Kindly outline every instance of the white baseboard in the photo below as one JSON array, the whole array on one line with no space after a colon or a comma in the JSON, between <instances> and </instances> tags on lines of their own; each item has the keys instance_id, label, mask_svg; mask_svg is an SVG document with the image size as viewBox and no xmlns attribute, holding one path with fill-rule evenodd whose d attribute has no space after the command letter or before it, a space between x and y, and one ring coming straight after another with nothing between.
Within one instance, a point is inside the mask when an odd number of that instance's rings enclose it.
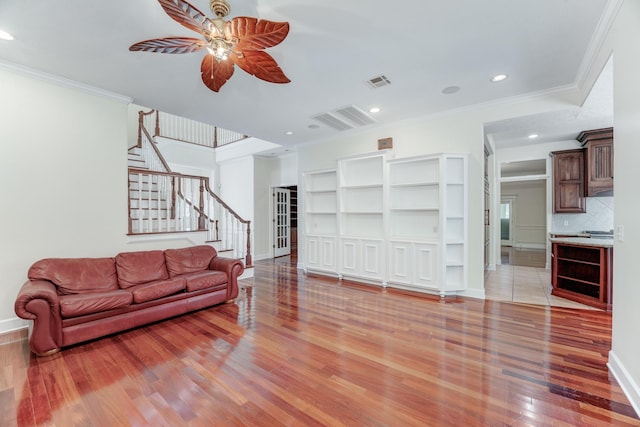
<instances>
[{"instance_id":1,"label":"white baseboard","mask_svg":"<svg viewBox=\"0 0 640 427\"><path fill-rule=\"evenodd\" d=\"M251 278L254 277L254 268L246 268L241 276L238 277L238 280Z\"/></svg>"},{"instance_id":2,"label":"white baseboard","mask_svg":"<svg viewBox=\"0 0 640 427\"><path fill-rule=\"evenodd\" d=\"M535 243L519 242L515 244L512 246L519 249L546 249L546 244L544 243Z\"/></svg>"},{"instance_id":3,"label":"white baseboard","mask_svg":"<svg viewBox=\"0 0 640 427\"><path fill-rule=\"evenodd\" d=\"M630 402L637 415L640 416L640 387L634 380L619 359L612 350L609 353L609 360L607 365L611 373L612 373Z\"/></svg>"},{"instance_id":4,"label":"white baseboard","mask_svg":"<svg viewBox=\"0 0 640 427\"><path fill-rule=\"evenodd\" d=\"M30 321L15 317L17 318L13 318L4 320L0 320L0 334L6 333L29 327L29 322Z\"/></svg>"},{"instance_id":5,"label":"white baseboard","mask_svg":"<svg viewBox=\"0 0 640 427\"><path fill-rule=\"evenodd\" d=\"M484 289L465 289L467 290L457 292L457 295L465 297L467 297L479 299L485 299L485 293Z\"/></svg>"},{"instance_id":6,"label":"white baseboard","mask_svg":"<svg viewBox=\"0 0 640 427\"><path fill-rule=\"evenodd\" d=\"M268 259L272 259L273 257L271 254L267 253L265 254L254 254L253 257L254 260L257 261Z\"/></svg>"}]
</instances>

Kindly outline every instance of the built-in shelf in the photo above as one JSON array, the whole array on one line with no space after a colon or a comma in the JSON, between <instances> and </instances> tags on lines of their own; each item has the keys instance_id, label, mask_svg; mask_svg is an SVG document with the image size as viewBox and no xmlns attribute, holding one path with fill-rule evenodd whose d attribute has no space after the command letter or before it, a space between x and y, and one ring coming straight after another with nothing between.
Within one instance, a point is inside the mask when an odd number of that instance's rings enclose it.
<instances>
[{"instance_id":1,"label":"built-in shelf","mask_svg":"<svg viewBox=\"0 0 640 427\"><path fill-rule=\"evenodd\" d=\"M605 310L611 310L612 264L612 247L586 246L553 242L552 247L552 294Z\"/></svg>"},{"instance_id":2,"label":"built-in shelf","mask_svg":"<svg viewBox=\"0 0 640 427\"><path fill-rule=\"evenodd\" d=\"M337 264L338 207L337 192L337 170L328 170L309 172L304 175L305 213L305 243L306 263L308 268L329 273L334 272Z\"/></svg>"},{"instance_id":3,"label":"built-in shelf","mask_svg":"<svg viewBox=\"0 0 640 427\"><path fill-rule=\"evenodd\" d=\"M337 170L306 173L306 216L308 239L306 268L325 271L342 276L393 286L436 293L442 296L466 289L468 256L467 233L467 159L465 154L445 154L388 160L389 153L384 151L339 160ZM328 267L337 255L337 261L331 271Z\"/></svg>"}]
</instances>

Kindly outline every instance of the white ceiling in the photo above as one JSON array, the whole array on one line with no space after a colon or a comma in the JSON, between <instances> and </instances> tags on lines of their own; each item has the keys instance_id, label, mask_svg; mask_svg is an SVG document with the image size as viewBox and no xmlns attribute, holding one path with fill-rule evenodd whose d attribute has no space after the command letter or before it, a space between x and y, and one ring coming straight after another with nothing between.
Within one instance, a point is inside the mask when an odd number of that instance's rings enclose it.
<instances>
[{"instance_id":1,"label":"white ceiling","mask_svg":"<svg viewBox=\"0 0 640 427\"><path fill-rule=\"evenodd\" d=\"M15 41L0 40L0 59L131 97L135 103L230 129L286 146L330 137L338 132L322 124L311 130L312 116L352 104L367 110L374 105L383 109L374 117L380 125L475 104L576 85L599 22L607 8L608 0L399 0L392 2L377 0L328 0L309 2L290 0L231 0L231 17L243 15L290 23L290 35L279 45L266 50L275 58L292 83L281 85L264 82L238 69L218 94L207 89L200 80L200 64L203 52L175 55L128 51L130 44L150 38L174 36L198 36L166 15L156 0L63 1L0 0L0 28L14 34ZM545 124L562 133L561 125L584 114L577 108L560 115L551 114L488 125L497 142L518 142L531 128L542 135ZM382 73L392 81L390 85L373 90L364 82ZM211 18L207 0L190 0L192 4ZM500 83L490 83L490 76L505 72L510 78ZM446 95L441 90L452 85L461 87L457 93ZM591 124L585 128L604 127Z\"/></svg>"}]
</instances>

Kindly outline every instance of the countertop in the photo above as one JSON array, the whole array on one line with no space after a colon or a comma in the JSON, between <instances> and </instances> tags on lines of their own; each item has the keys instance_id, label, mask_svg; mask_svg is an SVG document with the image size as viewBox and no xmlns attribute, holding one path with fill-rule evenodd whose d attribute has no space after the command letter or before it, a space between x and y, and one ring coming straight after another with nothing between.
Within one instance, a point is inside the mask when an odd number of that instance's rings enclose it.
<instances>
[{"instance_id":1,"label":"countertop","mask_svg":"<svg viewBox=\"0 0 640 427\"><path fill-rule=\"evenodd\" d=\"M590 237L590 234L579 231L575 231L577 232L550 232L549 234L550 238L563 237L586 237L586 238Z\"/></svg>"},{"instance_id":2,"label":"countertop","mask_svg":"<svg viewBox=\"0 0 640 427\"><path fill-rule=\"evenodd\" d=\"M577 237L559 237L557 238L550 238L551 243L560 243L576 245L582 246L599 247L603 247L608 248L614 246L614 238L599 238Z\"/></svg>"}]
</instances>

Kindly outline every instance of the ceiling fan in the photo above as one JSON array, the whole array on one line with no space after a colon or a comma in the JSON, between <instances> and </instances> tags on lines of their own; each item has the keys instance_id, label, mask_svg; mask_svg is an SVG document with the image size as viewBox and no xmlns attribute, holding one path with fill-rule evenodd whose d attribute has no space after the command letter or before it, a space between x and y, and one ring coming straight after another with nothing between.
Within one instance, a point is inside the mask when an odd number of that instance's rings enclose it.
<instances>
[{"instance_id":1,"label":"ceiling fan","mask_svg":"<svg viewBox=\"0 0 640 427\"><path fill-rule=\"evenodd\" d=\"M210 0L210 8L217 18L211 19L185 0L158 0L165 12L173 19L187 28L201 34L203 38L178 37L156 38L135 43L129 47L129 51L141 51L176 54L189 53L204 49L208 51L201 64L201 73L204 84L213 91L218 92L234 73L234 64L250 74L265 81L275 83L286 83L290 82L273 57L266 53L263 49L277 45L285 39L289 31L289 22L276 22L249 17L235 17L228 21L223 19L231 11L227 0Z\"/></svg>"}]
</instances>

